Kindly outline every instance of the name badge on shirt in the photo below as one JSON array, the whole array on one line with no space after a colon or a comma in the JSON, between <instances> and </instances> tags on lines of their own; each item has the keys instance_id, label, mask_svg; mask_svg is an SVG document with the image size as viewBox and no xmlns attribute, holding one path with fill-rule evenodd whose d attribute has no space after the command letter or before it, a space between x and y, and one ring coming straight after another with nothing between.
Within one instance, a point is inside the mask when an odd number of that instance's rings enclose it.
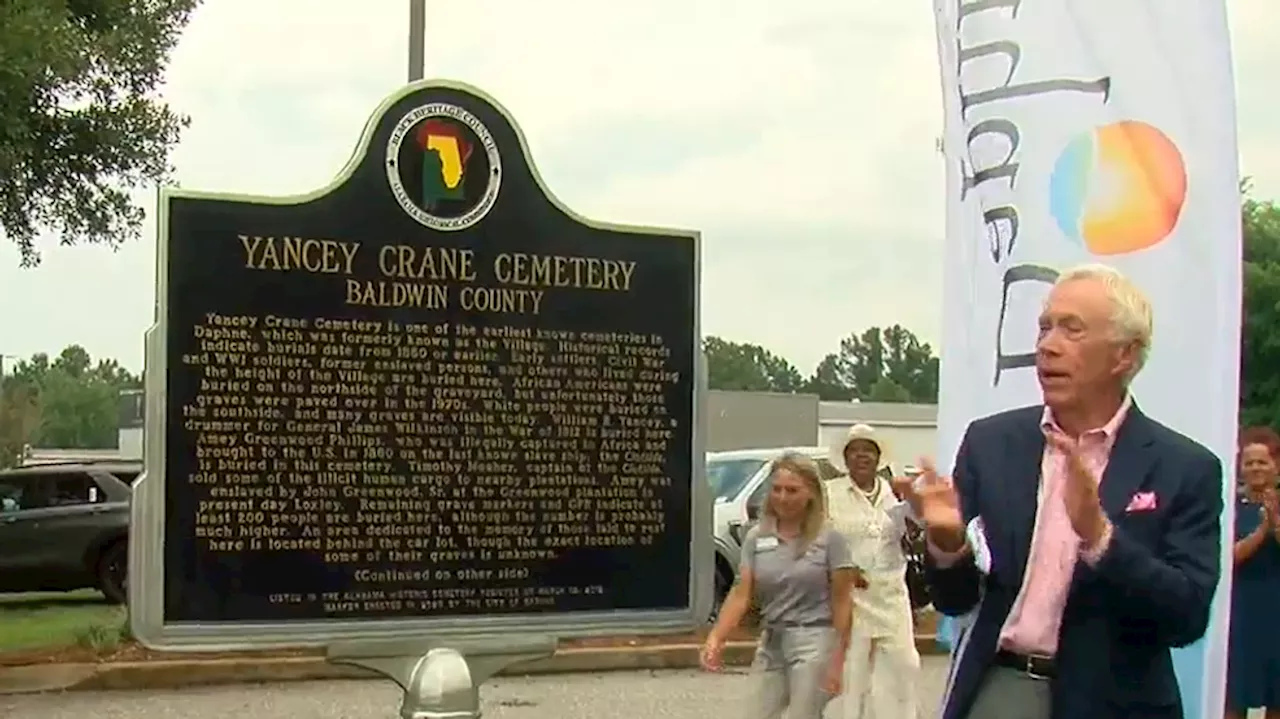
<instances>
[{"instance_id":1,"label":"name badge on shirt","mask_svg":"<svg viewBox=\"0 0 1280 719\"><path fill-rule=\"evenodd\" d=\"M776 549L779 544L779 540L775 537L770 536L768 537L761 537L756 540L756 551L767 551Z\"/></svg>"}]
</instances>

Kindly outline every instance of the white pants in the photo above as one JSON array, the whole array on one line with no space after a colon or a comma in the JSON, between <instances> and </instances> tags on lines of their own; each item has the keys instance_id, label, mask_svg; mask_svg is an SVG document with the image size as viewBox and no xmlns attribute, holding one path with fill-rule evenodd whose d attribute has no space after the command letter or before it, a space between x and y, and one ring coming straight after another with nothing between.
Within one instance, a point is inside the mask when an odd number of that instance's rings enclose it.
<instances>
[{"instance_id":1,"label":"white pants","mask_svg":"<svg viewBox=\"0 0 1280 719\"><path fill-rule=\"evenodd\" d=\"M845 666L844 690L839 702L839 719L917 719L918 710L917 683L919 679L920 658L915 645L913 630L909 627L890 636L871 637L866 633L860 631L855 620Z\"/></svg>"}]
</instances>

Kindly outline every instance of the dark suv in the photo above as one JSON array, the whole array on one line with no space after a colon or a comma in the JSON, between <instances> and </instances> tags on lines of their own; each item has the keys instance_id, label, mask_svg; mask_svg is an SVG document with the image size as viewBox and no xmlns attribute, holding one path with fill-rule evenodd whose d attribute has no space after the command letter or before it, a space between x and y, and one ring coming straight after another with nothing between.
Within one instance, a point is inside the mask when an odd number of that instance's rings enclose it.
<instances>
[{"instance_id":1,"label":"dark suv","mask_svg":"<svg viewBox=\"0 0 1280 719\"><path fill-rule=\"evenodd\" d=\"M131 483L141 470L140 464L112 463L42 464L0 471L0 592L68 591L86 588L99 588L111 602L124 603L127 593L127 543L130 514Z\"/></svg>"}]
</instances>

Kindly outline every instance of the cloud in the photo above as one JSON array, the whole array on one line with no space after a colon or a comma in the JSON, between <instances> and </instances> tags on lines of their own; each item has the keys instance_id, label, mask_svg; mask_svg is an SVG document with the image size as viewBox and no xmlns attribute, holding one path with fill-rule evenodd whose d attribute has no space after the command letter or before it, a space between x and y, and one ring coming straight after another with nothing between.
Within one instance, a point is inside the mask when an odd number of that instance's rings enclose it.
<instances>
[{"instance_id":1,"label":"cloud","mask_svg":"<svg viewBox=\"0 0 1280 719\"><path fill-rule=\"evenodd\" d=\"M471 82L498 98L521 124L544 179L557 196L578 212L600 220L691 227L704 233L703 331L767 345L807 371L844 336L872 324L902 323L936 344L938 336L943 219L943 165L933 146L941 124L933 19L927 3L818 0L780 5L774 0L707 0L703 2L586 3L579 0L495 0L483 3L427 3L426 74ZM173 58L166 96L193 120L174 158L181 184L193 188L259 194L300 193L326 185L347 161L371 110L406 78L406 14L404 2L320 3L297 0L221 0L201 5ZM153 316L154 247L149 237L114 254L95 248L52 249L36 272L16 270L16 252L0 249L0 283L6 297L19 297L25 313L7 312L0 319L0 354L26 355L80 341L91 351L141 367L141 335ZM1260 194L1280 197L1280 118L1270 86L1280 57L1270 29L1280 26L1280 9L1262 0L1232 2L1243 163Z\"/></svg>"},{"instance_id":2,"label":"cloud","mask_svg":"<svg viewBox=\"0 0 1280 719\"><path fill-rule=\"evenodd\" d=\"M1280 66L1280 50L1275 41L1275 29L1280 26L1280 6L1259 0L1229 3L1237 95L1237 109L1242 174L1253 177L1255 193L1260 197L1280 198L1280 108L1275 91L1276 68Z\"/></svg>"}]
</instances>

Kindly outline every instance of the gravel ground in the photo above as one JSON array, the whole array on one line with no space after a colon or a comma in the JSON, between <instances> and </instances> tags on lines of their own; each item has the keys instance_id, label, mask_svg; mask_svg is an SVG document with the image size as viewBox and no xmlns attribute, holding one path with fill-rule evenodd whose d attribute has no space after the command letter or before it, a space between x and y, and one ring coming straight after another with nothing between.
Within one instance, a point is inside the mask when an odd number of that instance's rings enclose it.
<instances>
[{"instance_id":1,"label":"gravel ground","mask_svg":"<svg viewBox=\"0 0 1280 719\"><path fill-rule=\"evenodd\" d=\"M305 719L396 719L401 693L390 681L332 681L204 688L157 692L80 692L19 696L0 696L0 717L27 719ZM712 675L694 671L649 671L500 678L491 681L482 692L484 719L604 719L641 717L671 719L733 718L749 681L744 670ZM945 658L924 656L921 684L922 719L932 718L945 680Z\"/></svg>"}]
</instances>

